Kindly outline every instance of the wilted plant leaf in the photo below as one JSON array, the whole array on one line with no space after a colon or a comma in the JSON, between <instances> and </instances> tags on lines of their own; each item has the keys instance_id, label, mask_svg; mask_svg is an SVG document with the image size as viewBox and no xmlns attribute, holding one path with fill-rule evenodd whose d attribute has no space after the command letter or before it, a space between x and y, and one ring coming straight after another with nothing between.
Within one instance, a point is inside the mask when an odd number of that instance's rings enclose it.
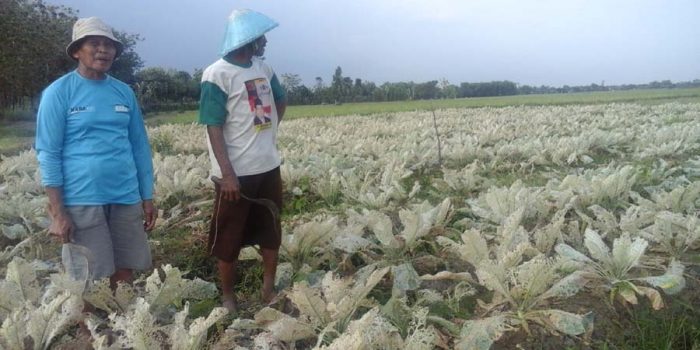
<instances>
[{"instance_id":1,"label":"wilted plant leaf","mask_svg":"<svg viewBox=\"0 0 700 350\"><path fill-rule=\"evenodd\" d=\"M305 315L310 318L312 325L316 326L324 324L328 322L331 316L328 314L326 301L322 298L320 289L310 288L306 282L301 282L295 284L292 290L288 295L290 299L303 315ZM328 274L332 274L332 272L328 272Z\"/></svg>"},{"instance_id":2,"label":"wilted plant leaf","mask_svg":"<svg viewBox=\"0 0 700 350\"><path fill-rule=\"evenodd\" d=\"M672 295L678 293L684 288L686 283L683 275L684 267L680 262L673 260L669 266L665 274L660 276L647 277L638 279L657 287L663 289L667 294Z\"/></svg>"},{"instance_id":3,"label":"wilted plant leaf","mask_svg":"<svg viewBox=\"0 0 700 350\"><path fill-rule=\"evenodd\" d=\"M313 324L305 323L297 319L271 308L267 307L259 311L255 316L255 322L262 327L272 333L275 338L285 342L288 342L315 337L317 334Z\"/></svg>"},{"instance_id":4,"label":"wilted plant leaf","mask_svg":"<svg viewBox=\"0 0 700 350\"><path fill-rule=\"evenodd\" d=\"M109 316L113 330L121 332L114 343L121 348L133 348L136 350L146 350L159 348L161 344L167 343L164 330L156 322L156 318L149 312L150 306L146 300L139 297L126 313L122 315L112 314Z\"/></svg>"},{"instance_id":5,"label":"wilted plant leaf","mask_svg":"<svg viewBox=\"0 0 700 350\"><path fill-rule=\"evenodd\" d=\"M593 263L593 260L592 260L583 254L566 244L562 243L555 246L555 251L561 256L570 260L582 263Z\"/></svg>"},{"instance_id":6,"label":"wilted plant leaf","mask_svg":"<svg viewBox=\"0 0 700 350\"><path fill-rule=\"evenodd\" d=\"M455 349L462 350L486 350L490 349L491 345L502 336L504 332L510 328L506 317L502 316L493 316L487 318L465 321L460 333L460 337L455 342Z\"/></svg>"},{"instance_id":7,"label":"wilted plant leaf","mask_svg":"<svg viewBox=\"0 0 700 350\"><path fill-rule=\"evenodd\" d=\"M555 297L562 298L570 297L578 293L586 284L590 277L585 271L575 271L558 281L541 296L542 299L553 298Z\"/></svg>"},{"instance_id":8,"label":"wilted plant leaf","mask_svg":"<svg viewBox=\"0 0 700 350\"><path fill-rule=\"evenodd\" d=\"M417 289L420 285L420 278L410 262L395 266L392 266L392 272L394 280L394 288L400 291L404 292L409 290L413 290Z\"/></svg>"},{"instance_id":9,"label":"wilted plant leaf","mask_svg":"<svg viewBox=\"0 0 700 350\"><path fill-rule=\"evenodd\" d=\"M470 273L466 272L456 273L448 271L442 271L432 275L427 274L420 276L420 279L425 281L446 280L454 280L463 281L476 282Z\"/></svg>"},{"instance_id":10,"label":"wilted plant leaf","mask_svg":"<svg viewBox=\"0 0 700 350\"><path fill-rule=\"evenodd\" d=\"M610 252L607 246L598 233L592 230L587 229L584 236L584 244L588 250L592 258L602 263L607 264L611 264Z\"/></svg>"},{"instance_id":11,"label":"wilted plant leaf","mask_svg":"<svg viewBox=\"0 0 700 350\"><path fill-rule=\"evenodd\" d=\"M591 313L584 315L580 315L558 310L546 310L541 313L548 318L548 323L553 326L553 328L562 333L573 336L583 334L591 330L593 326L593 314Z\"/></svg>"},{"instance_id":12,"label":"wilted plant leaf","mask_svg":"<svg viewBox=\"0 0 700 350\"><path fill-rule=\"evenodd\" d=\"M214 308L207 317L200 317L194 320L187 327L186 320L189 313L189 303L186 303L182 311L175 314L173 323L168 326L169 344L171 344L173 350L196 350L204 347L208 329L229 314L227 309L220 307Z\"/></svg>"},{"instance_id":13,"label":"wilted plant leaf","mask_svg":"<svg viewBox=\"0 0 700 350\"><path fill-rule=\"evenodd\" d=\"M652 288L647 287L637 286L637 291L646 296L651 302L654 310L659 310L664 307L664 303L660 293L656 290Z\"/></svg>"}]
</instances>

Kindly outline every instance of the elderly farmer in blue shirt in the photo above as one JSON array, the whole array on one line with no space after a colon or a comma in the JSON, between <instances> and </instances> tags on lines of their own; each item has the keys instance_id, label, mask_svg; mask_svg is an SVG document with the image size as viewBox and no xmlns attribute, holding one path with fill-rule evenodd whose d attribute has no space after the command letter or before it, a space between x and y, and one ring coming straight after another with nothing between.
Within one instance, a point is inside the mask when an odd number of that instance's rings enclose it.
<instances>
[{"instance_id":1,"label":"elderly farmer in blue shirt","mask_svg":"<svg viewBox=\"0 0 700 350\"><path fill-rule=\"evenodd\" d=\"M153 173L150 148L142 116L133 91L124 83L107 74L115 59L123 52L123 44L113 36L112 29L99 19L92 17L79 19L74 25L72 39L66 50L67 54L78 62L78 67L55 81L44 90L40 102L37 119L36 147L42 182L48 196L51 221L49 232L62 240L86 247L92 253L91 270L95 279L109 277L113 287L120 281L131 282L133 269L145 269L151 267L151 256L145 231L153 229L157 214L153 204Z\"/></svg>"},{"instance_id":2,"label":"elderly farmer in blue shirt","mask_svg":"<svg viewBox=\"0 0 700 350\"><path fill-rule=\"evenodd\" d=\"M281 160L277 147L277 129L286 109L285 94L273 70L261 59L267 41L264 34L279 25L265 15L249 10L235 10L229 17L220 59L208 67L203 73L201 86L200 123L207 125L207 132L213 177L216 181L214 211L211 223L209 241L210 253L217 257L223 306L233 312L236 308L233 292L236 265L241 247L248 245L260 245L263 257L263 286L261 296L264 302L270 302L274 296L273 288L281 239L279 215L275 215L282 204L282 187L280 173ZM259 203L275 203L265 207Z\"/></svg>"}]
</instances>

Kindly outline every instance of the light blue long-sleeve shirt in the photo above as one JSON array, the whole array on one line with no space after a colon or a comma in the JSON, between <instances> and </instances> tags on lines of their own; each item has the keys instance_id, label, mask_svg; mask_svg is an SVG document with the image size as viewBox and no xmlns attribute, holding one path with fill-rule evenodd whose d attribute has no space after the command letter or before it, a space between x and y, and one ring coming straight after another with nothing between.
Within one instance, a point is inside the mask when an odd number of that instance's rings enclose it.
<instances>
[{"instance_id":1,"label":"light blue long-sleeve shirt","mask_svg":"<svg viewBox=\"0 0 700 350\"><path fill-rule=\"evenodd\" d=\"M37 116L36 147L43 185L47 187L63 187L64 205L134 204L153 198L153 171L150 148L142 116L134 94L128 85L110 76L103 80L92 80L82 77L76 70L58 79L45 89L42 95Z\"/></svg>"}]
</instances>

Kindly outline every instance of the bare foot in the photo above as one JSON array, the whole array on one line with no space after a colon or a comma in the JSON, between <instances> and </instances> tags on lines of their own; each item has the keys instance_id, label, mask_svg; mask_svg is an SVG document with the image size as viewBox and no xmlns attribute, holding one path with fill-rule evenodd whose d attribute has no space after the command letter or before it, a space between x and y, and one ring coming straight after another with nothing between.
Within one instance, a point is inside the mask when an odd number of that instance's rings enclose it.
<instances>
[{"instance_id":1,"label":"bare foot","mask_svg":"<svg viewBox=\"0 0 700 350\"><path fill-rule=\"evenodd\" d=\"M223 295L222 298L222 306L227 309L230 314L236 313L237 309L237 307L234 296L232 295Z\"/></svg>"},{"instance_id":2,"label":"bare foot","mask_svg":"<svg viewBox=\"0 0 700 350\"><path fill-rule=\"evenodd\" d=\"M263 292L261 296L261 302L264 304L268 305L272 305L278 302L279 300L279 294L273 291L268 291L270 292Z\"/></svg>"}]
</instances>

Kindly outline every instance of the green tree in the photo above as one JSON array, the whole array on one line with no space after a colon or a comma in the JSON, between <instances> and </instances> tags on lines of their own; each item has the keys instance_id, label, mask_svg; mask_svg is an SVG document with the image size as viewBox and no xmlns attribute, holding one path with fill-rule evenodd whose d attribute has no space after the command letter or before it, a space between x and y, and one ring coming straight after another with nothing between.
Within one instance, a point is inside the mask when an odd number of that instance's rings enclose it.
<instances>
[{"instance_id":1,"label":"green tree","mask_svg":"<svg viewBox=\"0 0 700 350\"><path fill-rule=\"evenodd\" d=\"M312 91L312 104L322 104L329 103L333 101L332 93L332 89L326 86L325 82L323 81L322 77L316 77L314 81L314 85Z\"/></svg>"},{"instance_id":2,"label":"green tree","mask_svg":"<svg viewBox=\"0 0 700 350\"><path fill-rule=\"evenodd\" d=\"M285 89L286 90L290 90L300 85L301 85L301 79L298 74L287 73L283 73L282 75L281 73L281 84Z\"/></svg>"},{"instance_id":3,"label":"green tree","mask_svg":"<svg viewBox=\"0 0 700 350\"><path fill-rule=\"evenodd\" d=\"M332 79L331 91L333 100L333 102L337 103L341 103L349 101L352 101L352 92L353 82L350 77L343 77L342 73L342 69L339 65L336 69Z\"/></svg>"},{"instance_id":4,"label":"green tree","mask_svg":"<svg viewBox=\"0 0 700 350\"><path fill-rule=\"evenodd\" d=\"M428 82L416 84L414 87L414 99L433 99L437 98L439 91L437 87L438 81L434 80Z\"/></svg>"},{"instance_id":5,"label":"green tree","mask_svg":"<svg viewBox=\"0 0 700 350\"><path fill-rule=\"evenodd\" d=\"M141 70L136 73L136 81L135 88L142 108L147 112L157 110L160 105L166 103L169 99L169 95L172 83L171 78L165 69L158 67L150 67Z\"/></svg>"},{"instance_id":6,"label":"green tree","mask_svg":"<svg viewBox=\"0 0 700 350\"><path fill-rule=\"evenodd\" d=\"M193 98L195 101L199 101L200 97L200 86L203 74L203 69L199 68L195 69L192 75L192 81L191 83L194 91L193 92Z\"/></svg>"},{"instance_id":7,"label":"green tree","mask_svg":"<svg viewBox=\"0 0 700 350\"><path fill-rule=\"evenodd\" d=\"M353 96L352 91L353 82L352 78L348 77L343 77L343 78L341 82L340 92L341 90L340 97L340 101L343 102L347 101L351 101L353 100Z\"/></svg>"},{"instance_id":8,"label":"green tree","mask_svg":"<svg viewBox=\"0 0 700 350\"><path fill-rule=\"evenodd\" d=\"M189 108L194 108L199 98L199 85L198 80L201 79L201 72L195 71L195 74L199 74L199 78L196 80L187 72L170 69L166 69L159 67L148 67L137 72L135 76L136 82L134 86L142 108L147 112L158 111L181 110Z\"/></svg>"},{"instance_id":9,"label":"green tree","mask_svg":"<svg viewBox=\"0 0 700 350\"><path fill-rule=\"evenodd\" d=\"M135 45L139 42L143 40L138 34L130 34L122 31L114 30L114 34L118 40L122 42L124 46L124 50L120 56L114 61L109 74L128 84L133 85L136 81L136 72L144 66L143 62L141 58L135 50Z\"/></svg>"},{"instance_id":10,"label":"green tree","mask_svg":"<svg viewBox=\"0 0 700 350\"><path fill-rule=\"evenodd\" d=\"M298 105L306 105L314 103L314 95L312 91L303 85L299 85L294 88L288 93L288 97L287 99L289 104Z\"/></svg>"},{"instance_id":11,"label":"green tree","mask_svg":"<svg viewBox=\"0 0 700 350\"><path fill-rule=\"evenodd\" d=\"M281 84L285 90L287 94L287 100L290 105L311 104L313 99L313 95L311 91L303 85L301 83L301 79L298 74L285 73L281 75Z\"/></svg>"},{"instance_id":12,"label":"green tree","mask_svg":"<svg viewBox=\"0 0 700 350\"><path fill-rule=\"evenodd\" d=\"M0 107L15 107L37 96L46 85L74 67L74 63L65 53L65 47L70 40L72 25L76 18L74 11L68 7L48 5L41 1L17 0L0 0L0 33L3 37L0 41Z\"/></svg>"},{"instance_id":13,"label":"green tree","mask_svg":"<svg viewBox=\"0 0 700 350\"><path fill-rule=\"evenodd\" d=\"M380 87L386 92L386 101L401 101L413 99L413 83L411 82L409 83L402 82L398 83L385 83Z\"/></svg>"},{"instance_id":14,"label":"green tree","mask_svg":"<svg viewBox=\"0 0 700 350\"><path fill-rule=\"evenodd\" d=\"M49 5L40 0L0 0L0 54L0 108L27 107L27 102L34 101L45 87L53 81L76 67L76 62L65 54L65 48L71 40L72 27L77 18L76 12L69 7ZM141 38L137 35L115 31L115 35L124 43L124 54L114 62L111 73L114 76L129 83L134 83L134 74L143 64L133 47Z\"/></svg>"}]
</instances>

